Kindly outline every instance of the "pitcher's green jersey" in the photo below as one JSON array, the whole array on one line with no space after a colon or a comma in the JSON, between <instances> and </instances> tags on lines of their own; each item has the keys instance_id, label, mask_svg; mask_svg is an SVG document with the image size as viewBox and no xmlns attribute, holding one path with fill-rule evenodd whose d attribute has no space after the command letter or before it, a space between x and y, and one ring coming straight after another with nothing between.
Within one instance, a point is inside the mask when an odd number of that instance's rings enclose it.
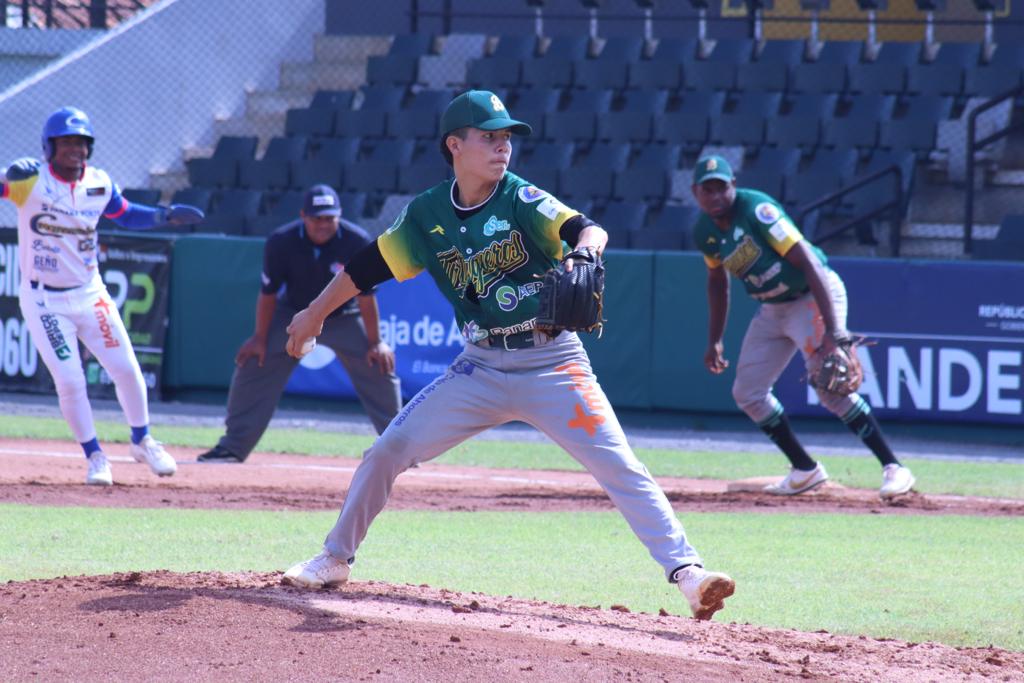
<instances>
[{"instance_id":1,"label":"pitcher's green jersey","mask_svg":"<svg viewBox=\"0 0 1024 683\"><path fill-rule=\"evenodd\" d=\"M775 303L791 300L807 291L808 287L804 274L784 258L791 248L804 238L781 206L770 196L759 191L741 188L736 190L731 227L723 232L708 215L702 213L694 229L694 242L703 255L709 268L724 267L743 282L748 294L762 302ZM824 266L828 260L823 252L814 245L809 246Z\"/></svg>"},{"instance_id":2,"label":"pitcher's green jersey","mask_svg":"<svg viewBox=\"0 0 1024 683\"><path fill-rule=\"evenodd\" d=\"M400 281L409 279L426 270L453 307L458 322L468 341L474 342L491 335L506 335L532 330L534 326L542 275L561 258L564 245L558 233L564 222L578 213L516 175L506 172L489 199L464 220L458 217L452 195L453 180L447 180L414 198L399 216L394 225L378 238L379 249L395 278Z\"/></svg>"}]
</instances>

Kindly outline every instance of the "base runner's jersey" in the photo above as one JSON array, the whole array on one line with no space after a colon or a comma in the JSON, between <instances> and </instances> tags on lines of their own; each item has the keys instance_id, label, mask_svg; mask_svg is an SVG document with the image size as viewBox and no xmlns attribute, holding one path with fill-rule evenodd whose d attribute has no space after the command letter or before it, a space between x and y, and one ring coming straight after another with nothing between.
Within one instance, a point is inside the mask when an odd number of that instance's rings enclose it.
<instances>
[{"instance_id":1,"label":"base runner's jersey","mask_svg":"<svg viewBox=\"0 0 1024 683\"><path fill-rule=\"evenodd\" d=\"M476 342L490 335L503 335L532 330L534 326L542 275L561 258L564 246L558 232L564 222L579 213L517 176L506 172L489 199L465 219L458 218L452 196L453 180L447 180L414 198L399 216L394 225L377 239L384 259L397 280L407 280L426 270L454 309L457 321L468 341Z\"/></svg>"},{"instance_id":2,"label":"base runner's jersey","mask_svg":"<svg viewBox=\"0 0 1024 683\"><path fill-rule=\"evenodd\" d=\"M90 282L97 274L97 239L96 226L101 216L115 218L127 210L127 204L105 171L86 166L79 181L70 183L55 176L48 165L42 165L36 174L16 180L8 180L3 185L2 197L11 200L18 208L18 235L20 266L23 278L57 287L76 287Z\"/></svg>"},{"instance_id":3,"label":"base runner's jersey","mask_svg":"<svg viewBox=\"0 0 1024 683\"><path fill-rule=\"evenodd\" d=\"M709 268L724 267L743 282L748 294L759 301L775 303L791 300L807 291L808 287L804 273L783 258L791 248L804 238L781 206L767 194L750 189L737 189L731 227L723 232L706 213L702 213L694 229L694 242L702 253ZM827 265L827 259L823 252L814 245L808 245L823 265Z\"/></svg>"}]
</instances>

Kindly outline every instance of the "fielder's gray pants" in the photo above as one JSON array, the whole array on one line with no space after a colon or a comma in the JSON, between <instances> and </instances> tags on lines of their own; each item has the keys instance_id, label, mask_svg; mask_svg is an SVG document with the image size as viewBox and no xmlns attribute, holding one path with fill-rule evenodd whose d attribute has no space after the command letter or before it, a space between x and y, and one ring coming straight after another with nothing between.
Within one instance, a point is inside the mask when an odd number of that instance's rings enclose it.
<instances>
[{"instance_id":1,"label":"fielder's gray pants","mask_svg":"<svg viewBox=\"0 0 1024 683\"><path fill-rule=\"evenodd\" d=\"M259 367L256 358L249 358L244 365L235 369L230 386L227 405L226 433L219 441L220 446L243 458L249 455L265 431L291 374L299 361L288 354L285 349L287 338L286 328L296 312L278 301L268 334L267 351L263 367ZM365 359L370 344L360 314L337 315L326 320L316 343L332 349L350 377L356 393L379 435L401 408L400 380L394 373L383 374L377 365L368 365Z\"/></svg>"},{"instance_id":2,"label":"fielder's gray pants","mask_svg":"<svg viewBox=\"0 0 1024 683\"><path fill-rule=\"evenodd\" d=\"M659 485L631 450L614 412L592 372L588 356L576 334L564 332L543 346L511 351L468 345L444 374L418 393L367 451L355 473L338 520L326 538L325 547L335 557L352 560L372 521L385 506L397 476L414 464L433 459L472 436L494 426L517 420L530 424L547 435L584 466L599 483L668 578L679 566L702 563Z\"/></svg>"}]
</instances>

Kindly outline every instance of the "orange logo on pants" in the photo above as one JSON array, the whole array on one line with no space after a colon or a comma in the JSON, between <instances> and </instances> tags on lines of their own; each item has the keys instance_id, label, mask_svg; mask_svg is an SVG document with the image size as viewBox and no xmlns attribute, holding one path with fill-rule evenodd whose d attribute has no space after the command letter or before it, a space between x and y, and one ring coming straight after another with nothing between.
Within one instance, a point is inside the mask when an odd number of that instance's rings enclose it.
<instances>
[{"instance_id":1,"label":"orange logo on pants","mask_svg":"<svg viewBox=\"0 0 1024 683\"><path fill-rule=\"evenodd\" d=\"M566 423L569 428L581 428L592 438L596 433L597 427L603 424L606 419L602 413L605 406L598 389L588 372L575 363L555 367L555 371L567 373L572 381L570 389L578 391L583 399L583 403L574 404L575 416ZM589 414L584 406L590 410Z\"/></svg>"}]
</instances>

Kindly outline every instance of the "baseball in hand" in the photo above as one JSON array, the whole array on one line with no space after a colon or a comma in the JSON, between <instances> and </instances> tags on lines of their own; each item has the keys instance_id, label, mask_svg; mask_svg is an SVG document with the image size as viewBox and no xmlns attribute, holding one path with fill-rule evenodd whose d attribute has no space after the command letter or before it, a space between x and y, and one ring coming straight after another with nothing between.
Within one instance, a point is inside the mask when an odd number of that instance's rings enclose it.
<instances>
[{"instance_id":1,"label":"baseball in hand","mask_svg":"<svg viewBox=\"0 0 1024 683\"><path fill-rule=\"evenodd\" d=\"M301 357L305 357L307 355L312 352L316 345L316 341L315 337L311 337L303 344L300 350Z\"/></svg>"}]
</instances>

